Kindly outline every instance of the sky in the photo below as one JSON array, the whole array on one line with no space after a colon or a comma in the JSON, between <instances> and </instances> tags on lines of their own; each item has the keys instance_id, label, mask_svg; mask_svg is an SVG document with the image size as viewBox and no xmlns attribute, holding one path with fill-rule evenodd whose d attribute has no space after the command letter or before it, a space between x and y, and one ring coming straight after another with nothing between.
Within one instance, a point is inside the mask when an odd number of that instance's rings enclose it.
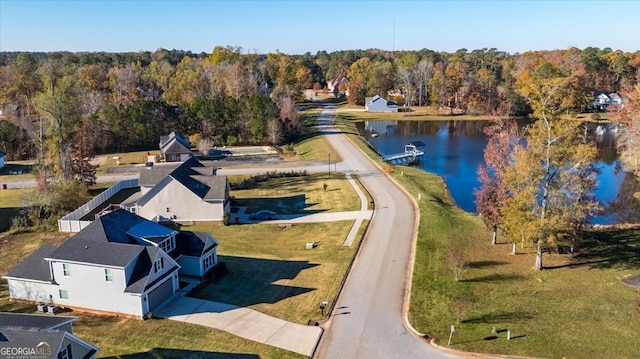
<instances>
[{"instance_id":1,"label":"sky","mask_svg":"<svg viewBox=\"0 0 640 359\"><path fill-rule=\"evenodd\" d=\"M159 0L78 0L72 1L0 0L0 51L90 51L121 52L154 51L160 48L210 53L216 45L241 47L245 53L266 53L278 51L287 54L298 54L374 48L386 50L415 50L426 49L449 52L464 48L468 50L493 48L513 54L528 51L594 47L633 52L640 50L640 0L593 1L522 1L518 0L486 1L477 0L457 1L416 0L410 1L320 0L258 1L240 0L232 1L210 0L191 1Z\"/></svg>"}]
</instances>

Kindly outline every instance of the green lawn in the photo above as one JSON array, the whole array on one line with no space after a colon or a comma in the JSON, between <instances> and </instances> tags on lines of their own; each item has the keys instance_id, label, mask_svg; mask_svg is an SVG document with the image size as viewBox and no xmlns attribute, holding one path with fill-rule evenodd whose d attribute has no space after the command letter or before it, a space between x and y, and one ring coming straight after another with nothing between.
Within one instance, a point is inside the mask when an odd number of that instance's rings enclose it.
<instances>
[{"instance_id":1,"label":"green lawn","mask_svg":"<svg viewBox=\"0 0 640 359\"><path fill-rule=\"evenodd\" d=\"M399 167L391 174L415 198L421 193L420 210L421 214L412 285L409 321L419 332L436 334L436 343L446 346L451 324L456 325L451 347L463 351L555 358L638 358L640 346L637 336L640 331L640 296L636 290L621 283L621 279L640 274L640 230L623 230L585 233L577 257L572 260L563 254L545 254L543 260L546 270L534 271L534 253L518 247L519 255L511 255L511 244L491 245L489 232L478 217L464 212L453 205L442 179L417 169L402 167L403 177ZM468 267L463 280L456 282L444 259L449 248L455 248L465 254ZM339 115L338 125L350 134L351 139L369 154L374 160L378 158L363 140L357 136L351 117ZM511 331L512 340L506 340L506 329ZM497 328L498 334L492 334L493 326Z\"/></svg>"},{"instance_id":2,"label":"green lawn","mask_svg":"<svg viewBox=\"0 0 640 359\"><path fill-rule=\"evenodd\" d=\"M19 208L23 206L28 193L33 193L33 189L5 189L7 190L0 189L0 233L9 229L13 218L18 214Z\"/></svg>"},{"instance_id":3,"label":"green lawn","mask_svg":"<svg viewBox=\"0 0 640 359\"><path fill-rule=\"evenodd\" d=\"M220 243L219 252L219 260L226 263L229 273L221 280L205 288L198 296L204 298L249 307L270 315L290 321L305 324L311 319L319 320L321 314L318 309L318 304L325 300L332 302L336 299L341 282L355 252L357 245L346 247L342 245L354 221L296 224L285 229L275 224L258 224L225 226L219 225L197 225L185 227L183 229L211 232ZM316 241L317 246L312 250L305 249L305 243ZM363 223L358 240L362 237L367 223Z\"/></svg>"},{"instance_id":4,"label":"green lawn","mask_svg":"<svg viewBox=\"0 0 640 359\"><path fill-rule=\"evenodd\" d=\"M329 156L332 162L339 162L342 160L337 153L326 139L318 130L315 124L317 116L320 112L320 109L312 109L301 112L301 120L304 125L304 132L295 143L292 144L295 154L286 154L282 157L287 161L329 161Z\"/></svg>"},{"instance_id":5,"label":"green lawn","mask_svg":"<svg viewBox=\"0 0 640 359\"><path fill-rule=\"evenodd\" d=\"M357 194L343 174L335 174L329 179L327 173L321 174L316 173L305 176L295 177L272 178L263 182L258 182L255 188L230 191L234 199L234 206L248 206L246 213L253 213L262 209L269 209L281 214L351 211L360 209L360 204ZM247 176L229 176L230 183L240 183ZM327 184L327 191L324 190L323 184Z\"/></svg>"}]
</instances>

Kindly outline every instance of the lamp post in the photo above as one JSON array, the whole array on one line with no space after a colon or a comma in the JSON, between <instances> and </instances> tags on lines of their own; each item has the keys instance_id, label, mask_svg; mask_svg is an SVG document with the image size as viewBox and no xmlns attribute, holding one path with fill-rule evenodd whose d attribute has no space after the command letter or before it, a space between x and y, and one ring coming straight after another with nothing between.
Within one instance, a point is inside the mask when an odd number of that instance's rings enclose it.
<instances>
[{"instance_id":1,"label":"lamp post","mask_svg":"<svg viewBox=\"0 0 640 359\"><path fill-rule=\"evenodd\" d=\"M328 301L322 301L320 305L321 313L323 317L324 315L324 311L325 309L328 305Z\"/></svg>"},{"instance_id":2,"label":"lamp post","mask_svg":"<svg viewBox=\"0 0 640 359\"><path fill-rule=\"evenodd\" d=\"M331 162L330 154L328 154L328 178L330 179Z\"/></svg>"}]
</instances>

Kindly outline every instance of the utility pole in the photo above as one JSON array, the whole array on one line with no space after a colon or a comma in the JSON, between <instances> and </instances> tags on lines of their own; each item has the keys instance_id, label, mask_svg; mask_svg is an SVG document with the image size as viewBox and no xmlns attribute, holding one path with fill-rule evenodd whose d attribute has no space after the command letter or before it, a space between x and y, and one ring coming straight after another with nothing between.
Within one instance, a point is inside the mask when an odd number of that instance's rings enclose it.
<instances>
[{"instance_id":1,"label":"utility pole","mask_svg":"<svg viewBox=\"0 0 640 359\"><path fill-rule=\"evenodd\" d=\"M331 169L331 156L332 155L328 154L328 177L330 180L331 173L330 175Z\"/></svg>"}]
</instances>

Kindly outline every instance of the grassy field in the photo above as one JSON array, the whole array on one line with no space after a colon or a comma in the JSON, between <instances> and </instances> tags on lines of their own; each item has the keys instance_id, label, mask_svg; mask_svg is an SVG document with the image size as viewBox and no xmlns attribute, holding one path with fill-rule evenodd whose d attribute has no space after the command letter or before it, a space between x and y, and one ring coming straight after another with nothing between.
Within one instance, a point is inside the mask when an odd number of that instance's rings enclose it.
<instances>
[{"instance_id":1,"label":"grassy field","mask_svg":"<svg viewBox=\"0 0 640 359\"><path fill-rule=\"evenodd\" d=\"M637 336L640 331L640 297L637 291L621 283L621 279L640 274L640 230L621 230L585 233L576 259L560 254L545 254L543 260L546 270L534 271L534 252L520 248L518 255L511 255L511 244L490 245L490 234L478 217L464 212L453 205L442 179L419 170L403 167L404 177L397 170L391 174L415 198L421 193L420 209L421 213L409 315L410 322L419 332L435 334L439 345L447 345L450 324L457 325L451 347L465 351L553 358L638 358L640 346ZM463 254L467 263L466 273L461 281L455 281L451 268L445 264L444 259L451 248ZM338 123L345 131L354 133L353 121L347 116L340 116ZM374 152L355 135L350 137L370 155ZM512 340L506 340L507 330L511 333ZM495 326L497 334L491 332Z\"/></svg>"},{"instance_id":2,"label":"grassy field","mask_svg":"<svg viewBox=\"0 0 640 359\"><path fill-rule=\"evenodd\" d=\"M305 131L293 145L294 153L285 153L282 157L287 161L328 161L330 156L332 162L340 162L341 160L337 153L329 143L316 128L315 123L317 115L321 112L321 108L310 108L300 112L301 120L303 123Z\"/></svg>"},{"instance_id":3,"label":"grassy field","mask_svg":"<svg viewBox=\"0 0 640 359\"><path fill-rule=\"evenodd\" d=\"M357 195L343 174L335 174L329 179L327 174L316 174L298 177L273 178L266 181L257 183L255 188L239 190L232 190L230 195L234 197L234 206L248 206L246 213L253 213L264 208L282 214L348 211L359 210L360 203ZM232 183L240 182L244 177L231 176L228 180ZM324 190L323 184L327 184L327 191Z\"/></svg>"},{"instance_id":4,"label":"grassy field","mask_svg":"<svg viewBox=\"0 0 640 359\"><path fill-rule=\"evenodd\" d=\"M229 273L218 282L210 285L200 292L199 297L249 307L270 315L290 321L305 324L310 320L320 320L321 314L317 306L324 300L331 302L335 300L346 269L354 256L356 245L345 248L342 244L354 221L320 223L297 224L287 228L282 228L275 224L241 225L237 226L205 225L188 226L182 229L205 231L212 233L220 243L219 252L219 260L226 263ZM316 241L317 245L313 250L305 249L305 243ZM361 229L359 239L363 235L366 222Z\"/></svg>"}]
</instances>

